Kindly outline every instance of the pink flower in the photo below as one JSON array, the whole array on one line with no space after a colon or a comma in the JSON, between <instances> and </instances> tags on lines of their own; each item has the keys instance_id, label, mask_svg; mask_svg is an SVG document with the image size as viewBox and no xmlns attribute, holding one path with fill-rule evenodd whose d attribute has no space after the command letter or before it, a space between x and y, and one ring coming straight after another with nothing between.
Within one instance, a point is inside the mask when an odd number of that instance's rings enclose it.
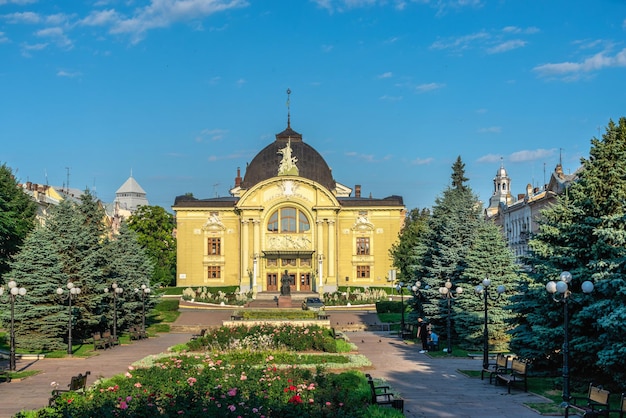
<instances>
[{"instance_id":1,"label":"pink flower","mask_svg":"<svg viewBox=\"0 0 626 418\"><path fill-rule=\"evenodd\" d=\"M188 386L193 386L197 381L197 379L193 377L189 377L187 380L187 383L190 385Z\"/></svg>"},{"instance_id":2,"label":"pink flower","mask_svg":"<svg viewBox=\"0 0 626 418\"><path fill-rule=\"evenodd\" d=\"M231 404L231 405L228 406L228 409L232 412L233 412L237 409L236 408L235 406Z\"/></svg>"},{"instance_id":3,"label":"pink flower","mask_svg":"<svg viewBox=\"0 0 626 418\"><path fill-rule=\"evenodd\" d=\"M128 372L126 372L125 375L125 377L130 378L134 377L131 375L133 374L131 374Z\"/></svg>"},{"instance_id":4,"label":"pink flower","mask_svg":"<svg viewBox=\"0 0 626 418\"><path fill-rule=\"evenodd\" d=\"M124 410L128 409L128 406L126 402L123 401L119 403L121 404L119 405L120 409Z\"/></svg>"},{"instance_id":5,"label":"pink flower","mask_svg":"<svg viewBox=\"0 0 626 418\"><path fill-rule=\"evenodd\" d=\"M237 389L235 388L233 388L229 390L228 393L229 396L236 396L237 392Z\"/></svg>"},{"instance_id":6,"label":"pink flower","mask_svg":"<svg viewBox=\"0 0 626 418\"><path fill-rule=\"evenodd\" d=\"M143 387L142 386L140 382L136 382L134 385L134 387L139 388Z\"/></svg>"}]
</instances>

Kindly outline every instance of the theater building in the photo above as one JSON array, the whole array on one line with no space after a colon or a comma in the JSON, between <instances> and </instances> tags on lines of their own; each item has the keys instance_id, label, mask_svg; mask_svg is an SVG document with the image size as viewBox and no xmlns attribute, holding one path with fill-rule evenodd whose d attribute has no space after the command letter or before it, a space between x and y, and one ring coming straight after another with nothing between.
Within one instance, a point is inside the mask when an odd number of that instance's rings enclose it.
<instances>
[{"instance_id":1,"label":"theater building","mask_svg":"<svg viewBox=\"0 0 626 418\"><path fill-rule=\"evenodd\" d=\"M219 287L237 285L242 292L279 292L283 274L291 276L291 293L312 292L321 294L335 291L340 286L390 286L389 277L392 261L389 251L398 238L407 212L400 195L382 198L362 197L359 184L353 189L336 182L326 161L315 149L303 141L302 135L291 129L288 116L287 128L276 136L275 140L259 152L247 166L242 179L239 167L231 196L201 199L186 195L176 197L173 207L177 223L177 287L193 286Z\"/></svg>"}]
</instances>

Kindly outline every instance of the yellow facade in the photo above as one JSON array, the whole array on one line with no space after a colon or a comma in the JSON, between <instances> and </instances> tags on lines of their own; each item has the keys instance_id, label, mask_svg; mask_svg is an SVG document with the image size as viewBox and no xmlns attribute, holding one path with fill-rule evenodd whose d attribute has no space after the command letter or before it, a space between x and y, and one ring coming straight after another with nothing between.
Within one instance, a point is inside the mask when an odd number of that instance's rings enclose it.
<instances>
[{"instance_id":1,"label":"yellow facade","mask_svg":"<svg viewBox=\"0 0 626 418\"><path fill-rule=\"evenodd\" d=\"M231 191L232 197L200 200L187 196L179 196L173 206L177 222L177 287L197 286L218 287L236 285L243 292L279 292L282 278L285 273L291 276L291 292L333 292L340 286L389 286L388 278L391 262L389 251L398 238L406 213L401 197L393 196L383 199L361 198L359 193L351 198L343 185L331 189L311 178L316 175L302 166L320 156L302 143L297 134L288 127L289 139L279 133L275 144L259 154L259 160L266 160L276 154L275 173L254 178L264 178L254 184L235 182L249 187L237 187ZM253 170L254 159L248 170Z\"/></svg>"}]
</instances>

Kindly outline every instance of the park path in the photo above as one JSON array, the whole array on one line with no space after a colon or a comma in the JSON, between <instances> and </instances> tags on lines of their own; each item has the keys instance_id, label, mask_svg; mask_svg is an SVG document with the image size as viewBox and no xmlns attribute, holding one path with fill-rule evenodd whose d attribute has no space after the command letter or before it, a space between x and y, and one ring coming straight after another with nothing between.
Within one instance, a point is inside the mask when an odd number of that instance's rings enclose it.
<instances>
[{"instance_id":1,"label":"park path","mask_svg":"<svg viewBox=\"0 0 626 418\"><path fill-rule=\"evenodd\" d=\"M508 395L505 387L490 385L487 380L483 381L463 375L459 370L481 370L482 360L462 359L438 359L419 353L418 346L406 342L388 332L345 331L351 342L356 344L360 353L366 356L373 364L368 370L375 378L382 378L405 398L405 417L418 417L505 418L534 418L541 416L522 404L528 402L541 402L547 400L535 395L516 390ZM58 382L60 388L69 383L71 376L90 370L89 385L99 378L106 378L126 371L132 363L147 356L167 351L168 347L188 341L191 336L190 332L174 332L101 351L96 356L85 359L81 358L26 360L18 361L18 369L42 371L38 374L21 381L0 382L0 418L10 418L19 411L36 409L46 406L52 389L51 382ZM222 320L230 319L231 310L203 310L183 308L173 328L187 330L198 329L204 326L220 325ZM357 324L375 324L378 318L370 311L329 311L331 324L338 329L358 329Z\"/></svg>"}]
</instances>

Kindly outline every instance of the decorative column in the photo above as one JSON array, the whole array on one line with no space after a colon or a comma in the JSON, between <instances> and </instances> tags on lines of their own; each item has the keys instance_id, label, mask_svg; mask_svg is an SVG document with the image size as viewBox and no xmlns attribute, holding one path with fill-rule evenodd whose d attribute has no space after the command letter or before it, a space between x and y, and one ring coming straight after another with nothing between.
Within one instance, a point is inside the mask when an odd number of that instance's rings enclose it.
<instances>
[{"instance_id":1,"label":"decorative column","mask_svg":"<svg viewBox=\"0 0 626 418\"><path fill-rule=\"evenodd\" d=\"M335 250L335 242L336 238L335 227L335 220L328 220L328 253L327 257L328 273L328 277L336 277L335 268L335 264L334 262L336 257Z\"/></svg>"},{"instance_id":2,"label":"decorative column","mask_svg":"<svg viewBox=\"0 0 626 418\"><path fill-rule=\"evenodd\" d=\"M323 293L323 256L324 252L323 245L323 229L324 221L319 219L316 221L317 229L317 253L318 271L319 283L317 291L319 293Z\"/></svg>"},{"instance_id":3,"label":"decorative column","mask_svg":"<svg viewBox=\"0 0 626 418\"><path fill-rule=\"evenodd\" d=\"M259 266L258 266L260 254L260 219L255 219L251 222L253 222L253 276L253 293L256 294L260 290L258 287L258 280Z\"/></svg>"},{"instance_id":4,"label":"decorative column","mask_svg":"<svg viewBox=\"0 0 626 418\"><path fill-rule=\"evenodd\" d=\"M241 276L242 277L241 282L240 289L242 292L248 290L250 285L248 273L249 271L249 220L241 220L242 228L241 251L241 256L242 258L241 263L242 267ZM247 278L245 283L243 277Z\"/></svg>"}]
</instances>

